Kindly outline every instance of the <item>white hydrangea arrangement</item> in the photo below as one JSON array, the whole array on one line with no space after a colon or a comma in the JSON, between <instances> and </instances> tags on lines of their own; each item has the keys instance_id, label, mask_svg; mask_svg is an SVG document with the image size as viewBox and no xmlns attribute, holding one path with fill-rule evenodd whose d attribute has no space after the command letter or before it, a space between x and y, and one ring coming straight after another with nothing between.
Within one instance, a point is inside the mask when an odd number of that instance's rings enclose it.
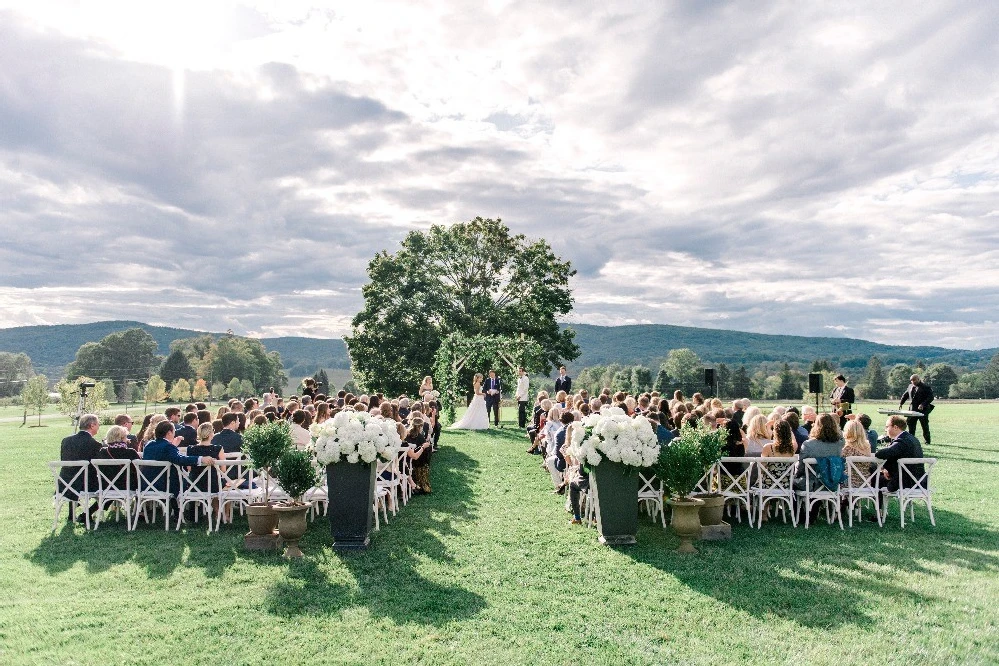
<instances>
[{"instance_id":1,"label":"white hydrangea arrangement","mask_svg":"<svg viewBox=\"0 0 999 666\"><path fill-rule=\"evenodd\" d=\"M392 461L401 445L401 441L395 421L373 416L365 412L342 411L320 424L314 424L309 428L314 440L313 447L317 462L323 466L345 460L350 463L362 462L370 464L380 457L385 461Z\"/></svg>"},{"instance_id":2,"label":"white hydrangea arrangement","mask_svg":"<svg viewBox=\"0 0 999 666\"><path fill-rule=\"evenodd\" d=\"M590 467L599 465L604 457L612 461L635 467L649 467L657 462L660 450L656 434L650 422L642 416L630 417L621 408L605 406L598 414L592 414L573 426L569 453L572 457Z\"/></svg>"}]
</instances>

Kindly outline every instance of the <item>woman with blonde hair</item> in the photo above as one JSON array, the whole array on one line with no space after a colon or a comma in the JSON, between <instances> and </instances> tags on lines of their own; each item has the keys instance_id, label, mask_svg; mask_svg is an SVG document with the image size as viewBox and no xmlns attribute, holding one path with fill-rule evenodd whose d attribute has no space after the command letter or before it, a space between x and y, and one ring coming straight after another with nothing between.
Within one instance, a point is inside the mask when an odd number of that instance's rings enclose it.
<instances>
[{"instance_id":1,"label":"woman with blonde hair","mask_svg":"<svg viewBox=\"0 0 999 666\"><path fill-rule=\"evenodd\" d=\"M872 456L870 443L865 429L860 421L851 419L847 421L846 425L843 431L845 443L840 454L844 457L851 456ZM851 483L855 488L863 485L865 478L862 472L857 470L851 470Z\"/></svg>"},{"instance_id":2,"label":"woman with blonde hair","mask_svg":"<svg viewBox=\"0 0 999 666\"><path fill-rule=\"evenodd\" d=\"M745 455L757 455L762 454L763 449L766 445L771 443L771 436L768 430L766 418L761 414L757 414L749 421L744 439Z\"/></svg>"}]
</instances>

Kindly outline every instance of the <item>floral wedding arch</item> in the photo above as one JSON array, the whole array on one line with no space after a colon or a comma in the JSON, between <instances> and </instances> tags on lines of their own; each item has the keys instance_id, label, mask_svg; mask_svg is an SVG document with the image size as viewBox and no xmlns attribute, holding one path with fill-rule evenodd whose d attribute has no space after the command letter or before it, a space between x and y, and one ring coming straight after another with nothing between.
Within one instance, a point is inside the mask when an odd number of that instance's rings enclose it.
<instances>
[{"instance_id":1,"label":"floral wedding arch","mask_svg":"<svg viewBox=\"0 0 999 666\"><path fill-rule=\"evenodd\" d=\"M445 337L436 355L433 373L434 380L439 390L443 413L447 415L448 422L454 422L457 400L464 392L458 385L460 371L466 367L494 368L509 387L518 367L523 366L528 371L545 366L544 352L537 342L526 338L523 334L518 338L496 335L486 335L466 336L460 333L453 333Z\"/></svg>"}]
</instances>

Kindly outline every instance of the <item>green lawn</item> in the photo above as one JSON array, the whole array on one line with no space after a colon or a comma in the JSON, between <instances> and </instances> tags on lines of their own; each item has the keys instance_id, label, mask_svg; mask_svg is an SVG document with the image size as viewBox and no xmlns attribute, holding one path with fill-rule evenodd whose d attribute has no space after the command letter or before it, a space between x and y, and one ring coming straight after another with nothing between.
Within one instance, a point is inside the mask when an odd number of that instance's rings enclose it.
<instances>
[{"instance_id":1,"label":"green lawn","mask_svg":"<svg viewBox=\"0 0 999 666\"><path fill-rule=\"evenodd\" d=\"M886 664L999 663L999 479L999 405L941 405L933 415L935 445L926 453L941 458L935 478L936 529L920 507L914 524L900 530L894 509L885 529L866 523L844 532L824 524L806 531L772 521L759 530L736 524L732 542L699 544L698 556L675 555L676 538L642 516L637 546L617 551L597 544L595 531L572 526L537 457L524 454L526 442L512 426L482 434L445 434L433 467L434 495L416 498L374 536L370 551L349 556L333 554L326 522L314 522L302 544L307 558L291 564L274 555L243 553L244 521L209 536L197 529L178 533L142 527L134 534L111 522L94 534L61 523L55 535L49 535L51 483L45 461L57 458L62 427L28 429L0 423L0 444L6 456L0 472L0 663L7 664L406 664L700 664L757 663Z\"/></svg>"}]
</instances>

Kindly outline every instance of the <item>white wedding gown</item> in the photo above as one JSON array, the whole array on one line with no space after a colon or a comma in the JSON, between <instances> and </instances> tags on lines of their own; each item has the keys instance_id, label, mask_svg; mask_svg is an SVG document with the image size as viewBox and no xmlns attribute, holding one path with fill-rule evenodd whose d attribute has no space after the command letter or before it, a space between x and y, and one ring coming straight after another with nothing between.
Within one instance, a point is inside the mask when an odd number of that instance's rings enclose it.
<instances>
[{"instance_id":1,"label":"white wedding gown","mask_svg":"<svg viewBox=\"0 0 999 666\"><path fill-rule=\"evenodd\" d=\"M473 396L467 410L461 419L452 425L450 429L481 430L489 428L489 416L487 412L483 394L478 394Z\"/></svg>"}]
</instances>

